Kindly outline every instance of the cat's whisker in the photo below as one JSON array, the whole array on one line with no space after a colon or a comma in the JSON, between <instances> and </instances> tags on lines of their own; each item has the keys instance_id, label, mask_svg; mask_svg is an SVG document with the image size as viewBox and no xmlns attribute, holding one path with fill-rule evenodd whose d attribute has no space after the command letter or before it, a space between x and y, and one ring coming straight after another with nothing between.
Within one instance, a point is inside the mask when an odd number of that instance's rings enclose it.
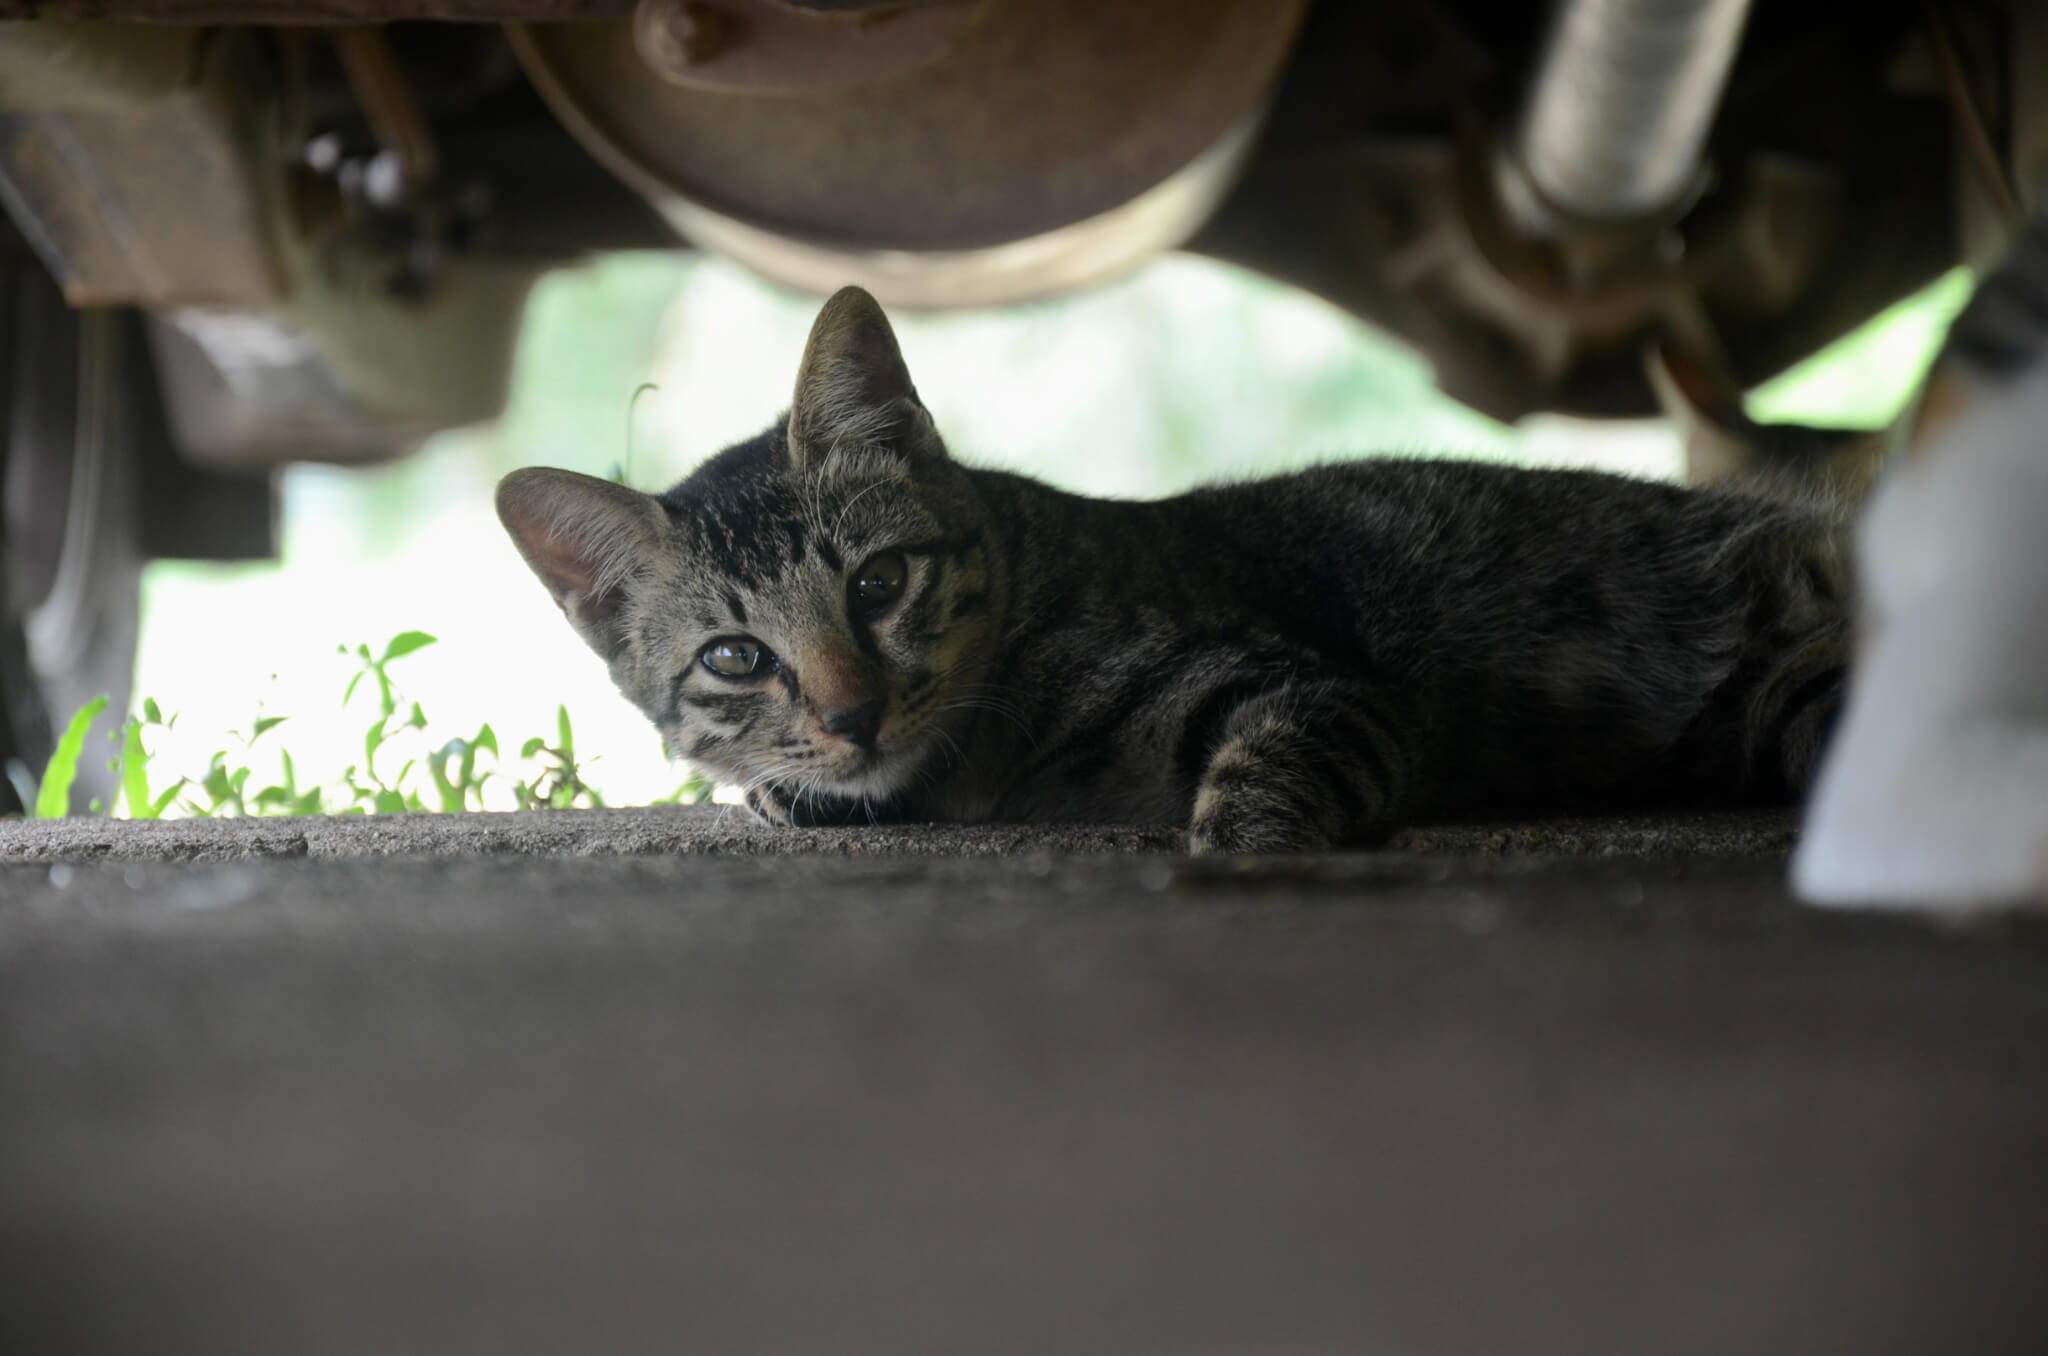
<instances>
[{"instance_id":1,"label":"cat's whisker","mask_svg":"<svg viewBox=\"0 0 2048 1356\"><path fill-rule=\"evenodd\" d=\"M1036 750L1038 745L1037 736L1021 713L1012 708L990 702L984 699L967 698L942 704L938 709L940 714L961 710L983 712L1002 718L1014 726Z\"/></svg>"},{"instance_id":2,"label":"cat's whisker","mask_svg":"<svg viewBox=\"0 0 2048 1356\"><path fill-rule=\"evenodd\" d=\"M836 538L844 524L848 512L868 495L897 482L889 479L878 479L853 495L842 505L831 534Z\"/></svg>"},{"instance_id":3,"label":"cat's whisker","mask_svg":"<svg viewBox=\"0 0 2048 1356\"><path fill-rule=\"evenodd\" d=\"M957 740L940 726L935 725L931 727L931 732L951 750L951 754L956 766L964 768L971 766L970 760Z\"/></svg>"}]
</instances>

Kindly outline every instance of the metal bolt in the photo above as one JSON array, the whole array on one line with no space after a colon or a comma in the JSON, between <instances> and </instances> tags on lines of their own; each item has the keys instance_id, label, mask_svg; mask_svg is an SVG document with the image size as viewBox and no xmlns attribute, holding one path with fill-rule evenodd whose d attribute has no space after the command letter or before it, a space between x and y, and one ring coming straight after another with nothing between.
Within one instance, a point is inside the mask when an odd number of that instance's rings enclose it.
<instances>
[{"instance_id":1,"label":"metal bolt","mask_svg":"<svg viewBox=\"0 0 2048 1356\"><path fill-rule=\"evenodd\" d=\"M723 10L689 0L642 0L635 9L633 25L634 44L641 58L655 73L667 79L676 79L720 55L737 34L733 17Z\"/></svg>"}]
</instances>

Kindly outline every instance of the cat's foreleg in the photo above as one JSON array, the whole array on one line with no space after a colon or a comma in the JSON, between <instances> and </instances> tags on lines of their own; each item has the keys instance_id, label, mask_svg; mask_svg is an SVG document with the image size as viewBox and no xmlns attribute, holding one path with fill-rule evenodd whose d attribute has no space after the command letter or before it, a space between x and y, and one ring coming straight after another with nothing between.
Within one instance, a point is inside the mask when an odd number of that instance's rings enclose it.
<instances>
[{"instance_id":1,"label":"cat's foreleg","mask_svg":"<svg viewBox=\"0 0 2048 1356\"><path fill-rule=\"evenodd\" d=\"M1195 854L1233 854L1313 851L1376 840L1394 826L1408 788L1409 740L1391 705L1360 685L1336 681L1290 683L1245 699L1226 716L1207 757L1192 810L1189 845Z\"/></svg>"},{"instance_id":2,"label":"cat's foreleg","mask_svg":"<svg viewBox=\"0 0 2048 1356\"><path fill-rule=\"evenodd\" d=\"M1750 697L1747 727L1754 742L1751 752L1753 773L1765 780L1779 782L1790 792L1803 795L1814 781L1828 741L1839 719L1848 664L1847 625L1837 621L1814 627L1787 645Z\"/></svg>"},{"instance_id":3,"label":"cat's foreleg","mask_svg":"<svg viewBox=\"0 0 2048 1356\"><path fill-rule=\"evenodd\" d=\"M882 805L853 798L801 790L792 784L772 782L755 785L746 791L743 801L759 820L771 826L804 828L857 826L882 822L889 818Z\"/></svg>"}]
</instances>

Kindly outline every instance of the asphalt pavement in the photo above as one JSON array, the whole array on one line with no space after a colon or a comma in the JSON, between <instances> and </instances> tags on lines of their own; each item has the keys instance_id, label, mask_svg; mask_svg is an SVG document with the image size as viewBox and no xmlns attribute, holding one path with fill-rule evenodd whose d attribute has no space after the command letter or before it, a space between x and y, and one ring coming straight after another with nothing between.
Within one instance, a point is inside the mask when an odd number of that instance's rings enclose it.
<instances>
[{"instance_id":1,"label":"asphalt pavement","mask_svg":"<svg viewBox=\"0 0 2048 1356\"><path fill-rule=\"evenodd\" d=\"M524 816L145 825L0 825L0 1351L79 1353L1275 1353L2030 1353L2048 1351L2048 932L2023 920L1958 926L1799 909L1781 884L1790 823L1772 815L1453 827L1405 833L1388 851L1306 859L1190 861L1162 829L764 831L711 809Z\"/></svg>"}]
</instances>

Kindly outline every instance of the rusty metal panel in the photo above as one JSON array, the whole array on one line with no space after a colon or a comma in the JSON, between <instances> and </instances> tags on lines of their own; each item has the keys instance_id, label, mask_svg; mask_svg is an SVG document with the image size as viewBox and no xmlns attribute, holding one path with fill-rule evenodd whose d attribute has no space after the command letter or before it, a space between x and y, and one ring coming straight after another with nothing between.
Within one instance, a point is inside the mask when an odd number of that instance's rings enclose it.
<instances>
[{"instance_id":1,"label":"rusty metal panel","mask_svg":"<svg viewBox=\"0 0 2048 1356\"><path fill-rule=\"evenodd\" d=\"M671 83L648 67L629 24L534 27L515 36L520 57L557 113L609 164L653 197L672 195L749 225L841 248L924 251L971 249L1013 242L1109 212L1168 178L1215 144L1263 103L1289 50L1305 5L1251 0L1185 5L1169 0L989 0L943 55L888 79L803 94L746 95L709 92Z\"/></svg>"},{"instance_id":2,"label":"rusty metal panel","mask_svg":"<svg viewBox=\"0 0 2048 1356\"><path fill-rule=\"evenodd\" d=\"M131 44L117 28L36 24L17 26L0 37L0 69L17 71L43 64L78 76L56 101L37 97L50 90L12 81L0 118L0 199L75 305L205 305L255 307L274 301L282 289L271 224L279 188L266 117L274 79L257 34L223 34L165 51L154 38Z\"/></svg>"},{"instance_id":3,"label":"rusty metal panel","mask_svg":"<svg viewBox=\"0 0 2048 1356\"><path fill-rule=\"evenodd\" d=\"M343 25L420 20L459 22L556 22L621 19L632 14L633 0L0 0L0 20L56 19L75 20L115 19L130 22L179 24L280 26L297 25Z\"/></svg>"},{"instance_id":4,"label":"rusty metal panel","mask_svg":"<svg viewBox=\"0 0 2048 1356\"><path fill-rule=\"evenodd\" d=\"M128 112L0 115L0 198L75 305L206 305L254 307L276 300L281 286L252 164L233 144L225 117L203 95L188 92L150 108Z\"/></svg>"}]
</instances>

